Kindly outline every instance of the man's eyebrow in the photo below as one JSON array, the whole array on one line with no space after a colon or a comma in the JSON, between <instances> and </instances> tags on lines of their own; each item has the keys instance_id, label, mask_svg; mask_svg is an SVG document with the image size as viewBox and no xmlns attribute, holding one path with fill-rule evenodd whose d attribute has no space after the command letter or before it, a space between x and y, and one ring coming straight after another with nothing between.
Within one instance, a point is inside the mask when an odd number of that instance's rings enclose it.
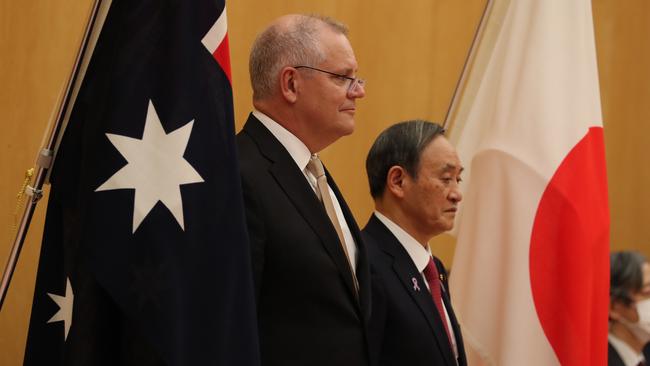
<instances>
[{"instance_id":1,"label":"man's eyebrow","mask_svg":"<svg viewBox=\"0 0 650 366\"><path fill-rule=\"evenodd\" d=\"M355 74L355 69L350 67L342 69L341 70L340 72L336 72L342 75L348 75Z\"/></svg>"},{"instance_id":2,"label":"man's eyebrow","mask_svg":"<svg viewBox=\"0 0 650 366\"><path fill-rule=\"evenodd\" d=\"M459 169L459 173L461 173L464 171L464 167L461 166L459 167L456 165L452 163L446 163L442 170L445 171L447 171Z\"/></svg>"}]
</instances>

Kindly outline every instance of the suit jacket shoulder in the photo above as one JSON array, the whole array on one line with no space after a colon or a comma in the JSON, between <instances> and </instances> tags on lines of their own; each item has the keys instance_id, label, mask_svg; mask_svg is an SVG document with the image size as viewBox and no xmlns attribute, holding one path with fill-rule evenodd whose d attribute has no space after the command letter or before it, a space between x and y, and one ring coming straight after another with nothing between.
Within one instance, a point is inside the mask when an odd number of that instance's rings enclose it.
<instances>
[{"instance_id":1,"label":"suit jacket shoulder","mask_svg":"<svg viewBox=\"0 0 650 366\"><path fill-rule=\"evenodd\" d=\"M610 366L625 366L625 364L616 350L612 345L612 344L608 342L608 361L607 365Z\"/></svg>"}]
</instances>

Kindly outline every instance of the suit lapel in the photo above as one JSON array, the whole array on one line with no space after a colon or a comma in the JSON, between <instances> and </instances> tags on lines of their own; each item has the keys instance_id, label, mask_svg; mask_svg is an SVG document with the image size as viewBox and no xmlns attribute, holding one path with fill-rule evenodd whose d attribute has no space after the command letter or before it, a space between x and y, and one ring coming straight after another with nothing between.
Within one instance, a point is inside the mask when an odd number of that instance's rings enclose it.
<instances>
[{"instance_id":1,"label":"suit lapel","mask_svg":"<svg viewBox=\"0 0 650 366\"><path fill-rule=\"evenodd\" d=\"M370 290L371 286L370 281L370 275L366 247L361 237L359 228L352 214L335 182L325 168L329 184L335 194L343 212L343 214L357 247L357 252L356 275L359 286L359 303L365 320L369 322L370 316Z\"/></svg>"},{"instance_id":2,"label":"suit lapel","mask_svg":"<svg viewBox=\"0 0 650 366\"><path fill-rule=\"evenodd\" d=\"M436 265L438 269L439 273L444 274L445 279L442 284L442 298L446 309L449 316L452 327L457 345L459 365L466 365L466 357L464 349L464 345L461 332L460 326L454 312L451 304L450 295L448 291L447 273L444 267L440 261L436 259Z\"/></svg>"},{"instance_id":3,"label":"suit lapel","mask_svg":"<svg viewBox=\"0 0 650 366\"><path fill-rule=\"evenodd\" d=\"M336 232L317 196L296 164L284 147L254 116L250 115L243 129L256 143L262 152L271 162L269 171L296 208L320 238L325 249L336 265L351 295L356 296L351 272ZM339 202L343 201L338 195Z\"/></svg>"},{"instance_id":4,"label":"suit lapel","mask_svg":"<svg viewBox=\"0 0 650 366\"><path fill-rule=\"evenodd\" d=\"M429 326L436 340L441 353L444 355L448 365L456 365L449 340L446 332L444 326L422 276L415 266L411 258L398 240L383 223L373 215L365 229L372 235L380 240L376 241L382 250L393 256L393 269L397 277L407 292L419 308L423 317Z\"/></svg>"}]
</instances>

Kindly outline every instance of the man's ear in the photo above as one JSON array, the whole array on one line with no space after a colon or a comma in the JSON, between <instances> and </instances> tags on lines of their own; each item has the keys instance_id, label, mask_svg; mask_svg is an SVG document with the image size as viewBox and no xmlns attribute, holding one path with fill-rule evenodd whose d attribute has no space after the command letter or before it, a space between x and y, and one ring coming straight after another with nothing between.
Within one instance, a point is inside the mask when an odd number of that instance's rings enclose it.
<instances>
[{"instance_id":1,"label":"man's ear","mask_svg":"<svg viewBox=\"0 0 650 366\"><path fill-rule=\"evenodd\" d=\"M620 314L624 314L628 307L628 306L619 301L614 301L610 303L609 310L609 319L617 321L618 321L625 316Z\"/></svg>"},{"instance_id":2,"label":"man's ear","mask_svg":"<svg viewBox=\"0 0 650 366\"><path fill-rule=\"evenodd\" d=\"M280 82L281 92L284 98L290 103L294 103L297 99L298 80L297 77L298 74L296 69L291 67L286 67L281 70L280 75Z\"/></svg>"},{"instance_id":3,"label":"man's ear","mask_svg":"<svg viewBox=\"0 0 650 366\"><path fill-rule=\"evenodd\" d=\"M386 181L386 190L395 196L399 198L403 198L405 194L405 190L404 192L407 177L407 173L403 167L399 166L392 166L389 170L387 174Z\"/></svg>"}]
</instances>

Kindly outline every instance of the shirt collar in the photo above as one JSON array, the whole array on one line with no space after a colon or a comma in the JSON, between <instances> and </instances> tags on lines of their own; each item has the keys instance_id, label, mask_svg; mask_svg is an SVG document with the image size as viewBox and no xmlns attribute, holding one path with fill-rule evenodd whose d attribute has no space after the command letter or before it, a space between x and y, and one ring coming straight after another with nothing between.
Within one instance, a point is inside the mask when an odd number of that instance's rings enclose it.
<instances>
[{"instance_id":1,"label":"shirt collar","mask_svg":"<svg viewBox=\"0 0 650 366\"><path fill-rule=\"evenodd\" d=\"M610 343L614 348L617 352L623 362L625 366L635 366L644 360L643 356L639 354L635 351L627 344L613 334L609 333L608 335L608 339Z\"/></svg>"},{"instance_id":2,"label":"shirt collar","mask_svg":"<svg viewBox=\"0 0 650 366\"><path fill-rule=\"evenodd\" d=\"M377 211L374 211L374 215L386 226L397 239L405 249L419 272L423 271L429 262L431 257L430 252L426 249L415 239L398 225L384 215Z\"/></svg>"},{"instance_id":3,"label":"shirt collar","mask_svg":"<svg viewBox=\"0 0 650 366\"><path fill-rule=\"evenodd\" d=\"M304 143L294 135L267 115L255 109L252 113L272 134L286 149L301 171L304 171L311 157L311 153Z\"/></svg>"}]
</instances>

